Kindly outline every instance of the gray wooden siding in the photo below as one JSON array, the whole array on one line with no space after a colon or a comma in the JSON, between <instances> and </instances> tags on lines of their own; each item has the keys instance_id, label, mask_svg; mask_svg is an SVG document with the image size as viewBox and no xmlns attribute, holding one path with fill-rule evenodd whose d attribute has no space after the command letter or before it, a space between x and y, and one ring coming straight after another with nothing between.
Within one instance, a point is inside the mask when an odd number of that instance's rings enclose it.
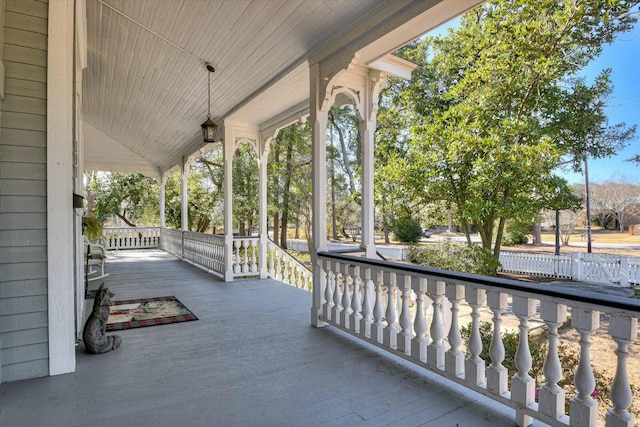
<instances>
[{"instance_id":1,"label":"gray wooden siding","mask_svg":"<svg viewBox=\"0 0 640 427\"><path fill-rule=\"evenodd\" d=\"M3 57L5 69L5 97L0 106L1 117L0 122L0 382L5 382L48 375L47 254L46 207L46 108L47 22L48 6L46 1L28 0L6 0Z\"/></svg>"}]
</instances>

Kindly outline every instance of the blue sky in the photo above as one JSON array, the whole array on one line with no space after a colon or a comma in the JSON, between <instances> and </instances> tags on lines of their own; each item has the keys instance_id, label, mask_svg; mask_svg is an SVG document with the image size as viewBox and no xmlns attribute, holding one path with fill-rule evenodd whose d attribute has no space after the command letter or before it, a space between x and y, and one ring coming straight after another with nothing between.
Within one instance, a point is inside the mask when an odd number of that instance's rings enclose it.
<instances>
[{"instance_id":1,"label":"blue sky","mask_svg":"<svg viewBox=\"0 0 640 427\"><path fill-rule=\"evenodd\" d=\"M606 68L612 68L611 80L613 85L613 91L609 99L610 106L606 109L611 125L623 122L628 126L637 125L636 139L629 142L626 148L613 157L604 159L592 159L588 161L589 177L591 182L601 182L609 180L626 182L640 185L640 165L624 161L640 153L640 21L631 32L622 34L611 44L604 47L601 55L582 71L587 82L592 82L596 75ZM569 184L584 183L584 175L561 170L557 173L566 178ZM448 28L456 28L459 24L459 19L455 19L433 31L428 35L437 35L444 34ZM639 8L634 7L636 15Z\"/></svg>"},{"instance_id":2,"label":"blue sky","mask_svg":"<svg viewBox=\"0 0 640 427\"><path fill-rule=\"evenodd\" d=\"M623 122L630 126L637 125L636 140L629 142L627 147L614 157L588 161L590 182L600 182L608 180L620 181L624 180L630 183L640 184L640 166L624 161L640 153L640 21L631 32L622 34L610 45L605 46L601 55L586 68L583 73L587 80L591 83L596 75L606 68L612 68L613 92L609 99L609 105L606 110L610 120L610 124L615 124ZM570 183L584 182L584 178L581 174L565 173L565 177Z\"/></svg>"}]
</instances>

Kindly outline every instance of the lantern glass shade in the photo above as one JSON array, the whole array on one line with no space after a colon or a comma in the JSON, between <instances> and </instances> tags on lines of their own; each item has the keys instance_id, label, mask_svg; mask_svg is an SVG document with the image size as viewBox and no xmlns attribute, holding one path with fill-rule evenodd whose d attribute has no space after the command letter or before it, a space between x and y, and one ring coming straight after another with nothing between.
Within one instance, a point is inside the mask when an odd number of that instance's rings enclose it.
<instances>
[{"instance_id":1,"label":"lantern glass shade","mask_svg":"<svg viewBox=\"0 0 640 427\"><path fill-rule=\"evenodd\" d=\"M207 143L215 142L214 135L216 127L216 124L209 118L201 125L203 137L204 142L209 142Z\"/></svg>"}]
</instances>

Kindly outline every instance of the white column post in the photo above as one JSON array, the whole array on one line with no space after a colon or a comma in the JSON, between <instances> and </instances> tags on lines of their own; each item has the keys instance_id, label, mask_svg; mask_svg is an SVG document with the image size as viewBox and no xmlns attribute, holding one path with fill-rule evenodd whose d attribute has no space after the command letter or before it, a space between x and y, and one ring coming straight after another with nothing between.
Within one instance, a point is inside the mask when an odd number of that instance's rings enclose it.
<instances>
[{"instance_id":1,"label":"white column post","mask_svg":"<svg viewBox=\"0 0 640 427\"><path fill-rule=\"evenodd\" d=\"M233 269L233 218L232 214L233 202L232 185L233 173L233 158L235 151L235 138L233 130L229 125L225 125L224 130L223 151L224 173L224 230L225 234L224 281L233 281L234 274Z\"/></svg>"},{"instance_id":2,"label":"white column post","mask_svg":"<svg viewBox=\"0 0 640 427\"><path fill-rule=\"evenodd\" d=\"M181 165L181 227L182 231L189 231L188 224L188 180L190 168L190 163L188 158L183 157Z\"/></svg>"},{"instance_id":3,"label":"white column post","mask_svg":"<svg viewBox=\"0 0 640 427\"><path fill-rule=\"evenodd\" d=\"M268 149L271 138L265 138L261 137L259 143L260 148L259 159L259 213L258 217L259 227L259 277L264 280L268 275L267 254L268 237L267 210L267 168L269 149Z\"/></svg>"},{"instance_id":4,"label":"white column post","mask_svg":"<svg viewBox=\"0 0 640 427\"><path fill-rule=\"evenodd\" d=\"M74 214L72 202L73 186L73 126L74 108L73 104L74 58L74 30L74 2L64 2L54 1L49 3L48 26L47 99L47 273L49 375L56 375L75 371L76 349L74 295L74 260L73 223Z\"/></svg>"},{"instance_id":5,"label":"white column post","mask_svg":"<svg viewBox=\"0 0 640 427\"><path fill-rule=\"evenodd\" d=\"M313 243L311 251L313 270L313 300L311 310L311 324L317 328L327 325L320 320L323 299L323 292L326 280L322 264L317 257L318 252L327 251L326 220L326 180L327 176L326 165L326 132L328 117L327 111L320 111L321 90L320 64L315 64L310 67L310 118L312 125L312 196L313 214L312 223Z\"/></svg>"},{"instance_id":6,"label":"white column post","mask_svg":"<svg viewBox=\"0 0 640 427\"><path fill-rule=\"evenodd\" d=\"M376 118L378 107L378 99L381 88L386 84L386 76L379 72L372 70L366 83L366 90L363 99L364 106L360 123L360 128L362 139L362 232L362 240L361 244L367 258L376 258L375 233L374 182L374 133L376 125Z\"/></svg>"},{"instance_id":7,"label":"white column post","mask_svg":"<svg viewBox=\"0 0 640 427\"><path fill-rule=\"evenodd\" d=\"M159 190L159 206L160 228L166 228L165 207L165 198L167 178L167 173L160 173L160 177L159 182L160 183Z\"/></svg>"}]
</instances>

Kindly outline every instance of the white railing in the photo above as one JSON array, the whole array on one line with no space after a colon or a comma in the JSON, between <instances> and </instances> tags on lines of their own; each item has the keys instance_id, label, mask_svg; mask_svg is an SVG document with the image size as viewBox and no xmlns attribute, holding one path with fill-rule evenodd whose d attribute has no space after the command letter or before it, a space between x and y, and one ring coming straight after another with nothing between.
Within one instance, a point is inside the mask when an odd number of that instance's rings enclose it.
<instances>
[{"instance_id":1,"label":"white railing","mask_svg":"<svg viewBox=\"0 0 640 427\"><path fill-rule=\"evenodd\" d=\"M240 237L234 235L233 244L232 262L234 277L246 277L257 276L259 273L258 267L259 237L244 236Z\"/></svg>"},{"instance_id":2,"label":"white railing","mask_svg":"<svg viewBox=\"0 0 640 427\"><path fill-rule=\"evenodd\" d=\"M107 250L132 249L148 249L160 247L160 227L130 227L128 228L104 228L103 231L107 245Z\"/></svg>"},{"instance_id":3,"label":"white railing","mask_svg":"<svg viewBox=\"0 0 640 427\"><path fill-rule=\"evenodd\" d=\"M500 255L501 271L507 272L533 275L578 281L600 283L628 287L632 284L640 285L640 258L608 254L594 254L575 252L568 256L564 255L558 256L547 254L535 254L523 252L514 252L502 251Z\"/></svg>"},{"instance_id":4,"label":"white railing","mask_svg":"<svg viewBox=\"0 0 640 427\"><path fill-rule=\"evenodd\" d=\"M225 241L223 235L218 235L162 228L162 249L184 260L222 277L225 275ZM259 237L234 237L231 258L234 278L259 276Z\"/></svg>"},{"instance_id":5,"label":"white railing","mask_svg":"<svg viewBox=\"0 0 640 427\"><path fill-rule=\"evenodd\" d=\"M178 257L182 258L183 251L182 248L182 231L173 229L163 228L161 230L161 249Z\"/></svg>"},{"instance_id":6,"label":"white railing","mask_svg":"<svg viewBox=\"0 0 640 427\"><path fill-rule=\"evenodd\" d=\"M268 276L274 279L298 288L310 291L312 290L312 272L296 259L271 240L269 240L267 248L267 270Z\"/></svg>"},{"instance_id":7,"label":"white railing","mask_svg":"<svg viewBox=\"0 0 640 427\"><path fill-rule=\"evenodd\" d=\"M516 424L526 426L536 419L553 426L597 426L599 401L592 398L595 388L594 372L590 360L590 339L600 327L601 314L609 321L606 332L615 343L610 350L612 360L616 360L615 375L611 384L606 384L612 404L606 415L606 426L632 426L635 418L628 411L633 398L627 374L629 347L636 338L640 313L640 301L590 292L577 291L521 282L371 260L357 257L322 252L317 255L323 279L314 284L314 314L319 320L344 330L359 338L515 409ZM570 325L580 334L578 361L572 383L577 393L567 401L565 389L560 386L562 371L558 343L558 329L567 319L568 311L571 315ZM504 365L505 349L501 334L508 307L513 314L519 333L519 344L514 357L517 372L509 373ZM545 344L544 365L541 381L531 377L532 359L529 343L531 323L534 319L544 324L547 333L538 336ZM491 313L492 333L491 345L485 351L488 360L482 359L483 347L480 331L480 315L488 309ZM470 313L469 342L463 344L458 312L463 308ZM450 318L450 326L445 327L444 317Z\"/></svg>"},{"instance_id":8,"label":"white railing","mask_svg":"<svg viewBox=\"0 0 640 427\"><path fill-rule=\"evenodd\" d=\"M219 235L208 234L196 232L182 232L183 242L183 247L182 258L194 264L202 267L212 272L222 275L224 274L224 237Z\"/></svg>"}]
</instances>

